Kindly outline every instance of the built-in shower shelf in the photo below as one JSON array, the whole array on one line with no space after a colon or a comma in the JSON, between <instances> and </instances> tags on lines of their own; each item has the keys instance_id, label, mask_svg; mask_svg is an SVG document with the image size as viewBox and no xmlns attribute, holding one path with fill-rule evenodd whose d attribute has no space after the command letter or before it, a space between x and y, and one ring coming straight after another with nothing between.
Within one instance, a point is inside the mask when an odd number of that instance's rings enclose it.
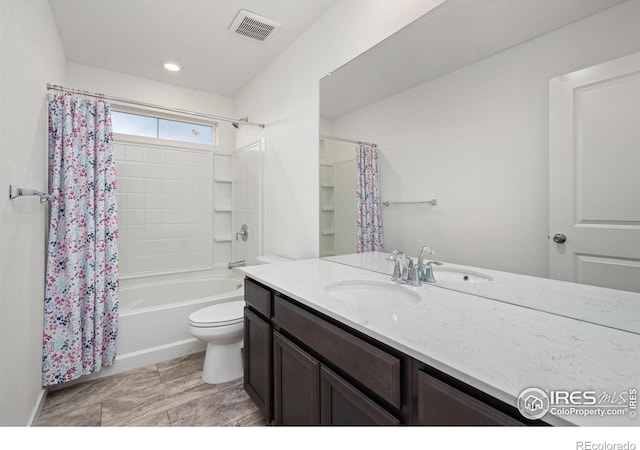
<instances>
[{"instance_id":1,"label":"built-in shower shelf","mask_svg":"<svg viewBox=\"0 0 640 450\"><path fill-rule=\"evenodd\" d=\"M321 208L321 211L326 212L331 212L335 211L335 208L331 207L325 207Z\"/></svg>"},{"instance_id":2,"label":"built-in shower shelf","mask_svg":"<svg viewBox=\"0 0 640 450\"><path fill-rule=\"evenodd\" d=\"M232 178L230 177L214 177L214 181L221 183L232 183Z\"/></svg>"},{"instance_id":3,"label":"built-in shower shelf","mask_svg":"<svg viewBox=\"0 0 640 450\"><path fill-rule=\"evenodd\" d=\"M335 186L332 184L321 184L321 187L324 188L328 188L333 189Z\"/></svg>"},{"instance_id":4,"label":"built-in shower shelf","mask_svg":"<svg viewBox=\"0 0 640 450\"><path fill-rule=\"evenodd\" d=\"M215 212L226 212L224 213L232 212L232 208L230 207L216 207L215 210Z\"/></svg>"},{"instance_id":5,"label":"built-in shower shelf","mask_svg":"<svg viewBox=\"0 0 640 450\"><path fill-rule=\"evenodd\" d=\"M321 231L321 234L325 236L331 236L335 235L335 231L333 230L325 230Z\"/></svg>"},{"instance_id":6,"label":"built-in shower shelf","mask_svg":"<svg viewBox=\"0 0 640 450\"><path fill-rule=\"evenodd\" d=\"M229 236L224 235L220 236L215 236L214 238L215 242L231 242L232 240L232 236Z\"/></svg>"}]
</instances>

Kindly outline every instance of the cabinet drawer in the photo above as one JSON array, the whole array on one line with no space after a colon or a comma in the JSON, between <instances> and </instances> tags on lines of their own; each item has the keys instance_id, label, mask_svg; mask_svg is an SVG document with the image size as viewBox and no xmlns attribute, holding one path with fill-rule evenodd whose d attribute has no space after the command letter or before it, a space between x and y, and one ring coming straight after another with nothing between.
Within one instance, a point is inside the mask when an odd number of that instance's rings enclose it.
<instances>
[{"instance_id":1,"label":"cabinet drawer","mask_svg":"<svg viewBox=\"0 0 640 450\"><path fill-rule=\"evenodd\" d=\"M506 426L523 425L522 423L487 404L441 381L422 371L417 371L417 417L418 425L448 426L452 425L463 426L497 426L502 425Z\"/></svg>"},{"instance_id":2,"label":"cabinet drawer","mask_svg":"<svg viewBox=\"0 0 640 450\"><path fill-rule=\"evenodd\" d=\"M246 304L248 305L268 319L271 317L271 291L257 284L248 278L245 278L244 289L244 295Z\"/></svg>"},{"instance_id":3,"label":"cabinet drawer","mask_svg":"<svg viewBox=\"0 0 640 450\"><path fill-rule=\"evenodd\" d=\"M339 328L312 314L284 299L276 296L274 300L274 320L277 325L304 343L331 363L345 372L394 407L399 409L401 405L400 384L400 371L401 363L399 359Z\"/></svg>"}]
</instances>

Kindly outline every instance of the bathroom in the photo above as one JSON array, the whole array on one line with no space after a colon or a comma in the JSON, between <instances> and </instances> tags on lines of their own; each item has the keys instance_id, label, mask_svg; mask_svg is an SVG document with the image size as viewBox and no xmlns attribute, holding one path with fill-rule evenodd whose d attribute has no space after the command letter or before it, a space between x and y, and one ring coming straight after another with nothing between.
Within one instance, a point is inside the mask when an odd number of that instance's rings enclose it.
<instances>
[{"instance_id":1,"label":"bathroom","mask_svg":"<svg viewBox=\"0 0 640 450\"><path fill-rule=\"evenodd\" d=\"M260 254L274 254L297 260L320 257L319 160L319 133L378 143L381 149L381 191L387 200L424 199L416 194L424 187L426 200L437 197L439 204L432 209L414 210L400 205L384 211L386 250L401 249L416 257L423 243L433 245L438 259L535 276L548 276L548 177L546 91L524 90L518 76L544 79L542 90L550 78L640 51L637 24L638 1L610 2L611 10L600 15L600 22L616 30L605 43L596 32L568 59L564 53L550 59L548 67L523 55L529 66L518 66L526 73L507 78L517 55L502 54L502 68L468 67L469 73L458 73L462 84L477 76L496 75L493 96L500 87L509 88L499 100L526 101L525 95L539 100L534 109L524 108L515 116L516 106L507 107L499 114L486 112L486 122L498 121L513 134L500 144L510 147L527 141L523 154L494 155L504 166L490 165L480 160L445 159L454 149L442 146L449 135L436 136L439 152L433 165L411 164L429 146L424 133L424 122L436 120L443 112L437 108L421 117L413 104L402 110L405 99L395 98L397 110L377 123L367 115L320 120L320 80L442 3L436 0L407 2L401 7L394 1L322 1L292 2L310 11L302 24L290 2L274 2L283 11L278 18L260 1L226 2L229 17L219 21L224 31L238 9L254 10L283 23L297 22L299 35L225 96L208 89L183 87L178 80L188 67L177 74L162 74L164 58L178 59L180 55L158 55L158 73L144 75L104 69L99 57L90 62L77 60L63 44L63 31L54 11L63 4L86 3L98 9L97 2L34 1L3 1L1 7L2 100L0 177L5 185L20 184L27 188L44 189L46 185L46 87L48 83L218 116L242 118L265 124L265 128L220 123L219 151L228 154L264 140L264 213ZM46 208L29 198L12 200L5 197L0 212L1 265L0 274L2 357L11 363L2 370L1 424L20 427L31 424L43 395L40 381ZM451 181L433 169L441 163L449 170L455 165L493 170L487 177L494 181L479 198L468 198L473 189L446 197L440 185ZM498 144L486 133L458 130L460 148L470 142L492 149ZM229 243L219 242L211 254L219 268L232 260ZM443 214L454 207L453 200L466 205L473 212L476 222ZM449 114L462 122L469 122L462 113L478 113L452 104ZM455 79L443 77L438 82L448 86L427 85L438 92L452 91ZM199 62L215 73L215 54L199 55ZM195 1L192 9L174 14L179 17L202 17ZM238 231L220 212L219 225L229 227L228 234ZM550 39L530 43L547 49L558 46ZM568 32L559 40L581 39L582 34ZM265 47L246 49L260 59ZM524 122L533 123L533 130L517 127ZM393 159L392 146L405 151ZM454 232L460 238L453 243L446 237ZM506 222L496 226L496 215ZM202 18L200 27L207 28L207 21ZM229 177L230 172L211 175ZM132 7L118 3L125 11ZM106 48L109 36L102 37Z\"/></svg>"}]
</instances>

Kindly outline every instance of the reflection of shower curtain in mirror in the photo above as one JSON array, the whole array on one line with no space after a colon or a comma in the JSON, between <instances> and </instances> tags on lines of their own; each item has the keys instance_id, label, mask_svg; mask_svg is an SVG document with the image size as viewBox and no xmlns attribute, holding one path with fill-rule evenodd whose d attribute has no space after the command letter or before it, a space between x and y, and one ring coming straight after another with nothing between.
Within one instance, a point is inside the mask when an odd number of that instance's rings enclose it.
<instances>
[{"instance_id":1,"label":"reflection of shower curtain in mirror","mask_svg":"<svg viewBox=\"0 0 640 450\"><path fill-rule=\"evenodd\" d=\"M116 173L113 153L110 108L106 101L73 94L51 94L49 100L49 160L51 211L47 257L42 368L44 386L70 381L112 364L115 359L118 318L118 283Z\"/></svg>"},{"instance_id":2,"label":"reflection of shower curtain in mirror","mask_svg":"<svg viewBox=\"0 0 640 450\"><path fill-rule=\"evenodd\" d=\"M376 145L365 145L361 144L356 147L356 159L358 178L356 189L357 202L356 209L357 240L356 249L358 253L370 251L384 251L383 231L378 188L378 151Z\"/></svg>"}]
</instances>

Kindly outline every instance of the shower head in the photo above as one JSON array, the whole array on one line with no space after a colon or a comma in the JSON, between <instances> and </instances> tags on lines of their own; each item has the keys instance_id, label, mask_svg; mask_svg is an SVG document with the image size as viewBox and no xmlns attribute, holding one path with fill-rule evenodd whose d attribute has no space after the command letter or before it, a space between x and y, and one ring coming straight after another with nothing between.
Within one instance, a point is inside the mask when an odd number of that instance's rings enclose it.
<instances>
[{"instance_id":1,"label":"shower head","mask_svg":"<svg viewBox=\"0 0 640 450\"><path fill-rule=\"evenodd\" d=\"M239 127L239 122L248 122L248 117L245 117L240 119L236 122L232 122L232 124L237 130Z\"/></svg>"}]
</instances>

